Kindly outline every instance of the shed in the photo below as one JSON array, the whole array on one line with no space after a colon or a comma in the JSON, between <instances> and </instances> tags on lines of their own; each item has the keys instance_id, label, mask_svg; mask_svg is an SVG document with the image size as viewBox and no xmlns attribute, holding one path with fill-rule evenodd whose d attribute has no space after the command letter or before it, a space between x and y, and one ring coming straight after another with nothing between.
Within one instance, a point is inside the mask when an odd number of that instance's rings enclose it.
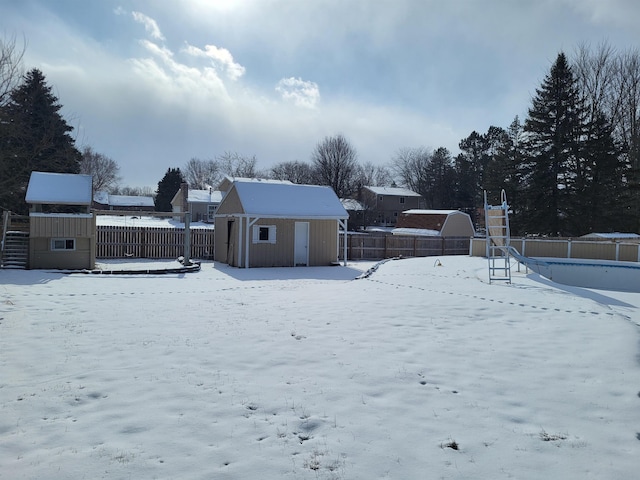
<instances>
[{"instance_id":1,"label":"shed","mask_svg":"<svg viewBox=\"0 0 640 480\"><path fill-rule=\"evenodd\" d=\"M339 236L341 228L346 237L348 215L332 188L322 186L253 181L239 181L235 180L218 208L215 217L215 260L232 266L245 267L308 266L330 265L338 262L339 255ZM346 266L346 251L344 257Z\"/></svg>"},{"instance_id":2,"label":"shed","mask_svg":"<svg viewBox=\"0 0 640 480\"><path fill-rule=\"evenodd\" d=\"M402 212L399 218L393 233L400 234L429 235L447 237L470 237L474 236L475 232L471 218L468 214L457 210L431 210L413 209Z\"/></svg>"},{"instance_id":3,"label":"shed","mask_svg":"<svg viewBox=\"0 0 640 480\"><path fill-rule=\"evenodd\" d=\"M90 212L92 200L92 175L87 175L41 172L32 172L26 194L26 202L30 204L29 222L30 226L29 241L29 268L90 269L95 268L96 242L96 226L95 215Z\"/></svg>"}]
</instances>

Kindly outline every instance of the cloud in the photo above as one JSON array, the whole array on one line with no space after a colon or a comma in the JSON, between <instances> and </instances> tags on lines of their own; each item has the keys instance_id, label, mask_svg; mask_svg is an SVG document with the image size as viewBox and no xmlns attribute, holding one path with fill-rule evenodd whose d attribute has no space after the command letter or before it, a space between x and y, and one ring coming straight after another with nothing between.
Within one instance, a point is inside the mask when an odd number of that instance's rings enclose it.
<instances>
[{"instance_id":1,"label":"cloud","mask_svg":"<svg viewBox=\"0 0 640 480\"><path fill-rule=\"evenodd\" d=\"M159 28L159 27L155 20L142 13L133 10L132 15L135 21L143 25L148 34L154 39L164 41L165 39Z\"/></svg>"},{"instance_id":2,"label":"cloud","mask_svg":"<svg viewBox=\"0 0 640 480\"><path fill-rule=\"evenodd\" d=\"M296 106L308 108L316 108L320 100L320 94L318 86L316 83L309 81L305 81L300 78L289 77L281 79L277 84L275 88L276 92L278 92L284 100L292 102Z\"/></svg>"},{"instance_id":3,"label":"cloud","mask_svg":"<svg viewBox=\"0 0 640 480\"><path fill-rule=\"evenodd\" d=\"M182 51L194 57L209 58L216 67L226 72L227 77L232 80L237 80L244 75L245 69L243 66L235 62L231 53L226 48L219 48L213 45L205 45L204 50L188 44Z\"/></svg>"}]
</instances>

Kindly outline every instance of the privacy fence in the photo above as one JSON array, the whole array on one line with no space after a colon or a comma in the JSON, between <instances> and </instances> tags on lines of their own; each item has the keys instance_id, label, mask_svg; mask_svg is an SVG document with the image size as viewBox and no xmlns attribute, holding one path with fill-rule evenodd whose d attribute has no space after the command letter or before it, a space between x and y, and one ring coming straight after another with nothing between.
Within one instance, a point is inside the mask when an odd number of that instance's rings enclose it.
<instances>
[{"instance_id":1,"label":"privacy fence","mask_svg":"<svg viewBox=\"0 0 640 480\"><path fill-rule=\"evenodd\" d=\"M347 260L373 260L398 257L420 257L444 255L469 255L470 237L445 237L409 236L356 234L347 236ZM340 235L340 258L343 259L343 236Z\"/></svg>"},{"instance_id":2,"label":"privacy fence","mask_svg":"<svg viewBox=\"0 0 640 480\"><path fill-rule=\"evenodd\" d=\"M185 237L185 228L177 228L137 227L117 226L98 226L96 234L96 257L105 259L112 258L128 258L171 259L184 255ZM213 259L214 245L214 229L191 229L190 244L191 242L190 259Z\"/></svg>"},{"instance_id":3,"label":"privacy fence","mask_svg":"<svg viewBox=\"0 0 640 480\"><path fill-rule=\"evenodd\" d=\"M582 240L567 238L511 238L510 243L522 256L533 257L567 258L640 262L640 242L630 240L618 241L607 239L597 239ZM486 238L473 238L470 253L474 256L486 256Z\"/></svg>"}]
</instances>

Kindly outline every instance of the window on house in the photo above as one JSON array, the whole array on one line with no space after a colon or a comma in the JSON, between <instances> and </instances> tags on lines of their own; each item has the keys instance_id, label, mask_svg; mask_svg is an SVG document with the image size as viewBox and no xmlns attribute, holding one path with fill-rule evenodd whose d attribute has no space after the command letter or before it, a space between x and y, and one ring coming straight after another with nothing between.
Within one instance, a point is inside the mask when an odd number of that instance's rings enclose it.
<instances>
[{"instance_id":1,"label":"window on house","mask_svg":"<svg viewBox=\"0 0 640 480\"><path fill-rule=\"evenodd\" d=\"M379 196L378 197L378 201L382 202L383 200L383 196L381 195Z\"/></svg>"},{"instance_id":2,"label":"window on house","mask_svg":"<svg viewBox=\"0 0 640 480\"><path fill-rule=\"evenodd\" d=\"M51 251L72 251L76 249L75 239L71 238L55 238L51 240Z\"/></svg>"},{"instance_id":3,"label":"window on house","mask_svg":"<svg viewBox=\"0 0 640 480\"><path fill-rule=\"evenodd\" d=\"M399 197L399 200L400 204L404 204L405 202L405 197Z\"/></svg>"},{"instance_id":4,"label":"window on house","mask_svg":"<svg viewBox=\"0 0 640 480\"><path fill-rule=\"evenodd\" d=\"M272 225L253 225L253 243L269 243L276 244L276 226Z\"/></svg>"},{"instance_id":5,"label":"window on house","mask_svg":"<svg viewBox=\"0 0 640 480\"><path fill-rule=\"evenodd\" d=\"M207 210L207 212L208 220L212 221L214 220L214 216L217 209L217 205L208 205Z\"/></svg>"}]
</instances>

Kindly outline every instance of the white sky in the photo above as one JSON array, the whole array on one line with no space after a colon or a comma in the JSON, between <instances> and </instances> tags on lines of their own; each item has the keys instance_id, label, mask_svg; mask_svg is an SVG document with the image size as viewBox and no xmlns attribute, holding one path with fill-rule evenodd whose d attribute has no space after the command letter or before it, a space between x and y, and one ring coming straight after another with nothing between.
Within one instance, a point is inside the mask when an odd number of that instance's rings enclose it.
<instances>
[{"instance_id":1,"label":"white sky","mask_svg":"<svg viewBox=\"0 0 640 480\"><path fill-rule=\"evenodd\" d=\"M26 68L40 67L62 103L64 116L75 128L79 145L88 144L119 162L124 185L155 187L169 167L182 167L192 157L208 159L227 151L256 156L261 170L281 161L308 160L316 143L326 136L343 133L358 151L360 160L385 165L401 147L447 147L455 154L458 142L474 130L485 132L490 125L507 127L516 115L525 118L531 98L560 49L571 55L579 44L586 42L594 46L605 40L621 50L638 47L640 3L634 0L453 0L335 0L311 1L283 0L180 0L169 2L138 0L88 2L84 0L7 0L0 5L0 32L27 39Z\"/></svg>"},{"instance_id":2,"label":"white sky","mask_svg":"<svg viewBox=\"0 0 640 480\"><path fill-rule=\"evenodd\" d=\"M513 271L513 283L487 283L487 259L462 256L387 261L366 279L352 280L374 263L351 263L346 267L241 269L206 262L199 273L158 275L69 275L41 270L0 270L0 465L6 478L138 478L306 480L388 479L636 479L640 454L640 366L638 362L640 294L593 290L554 284L533 274ZM104 262L105 269L170 267L178 262ZM456 441L458 451L446 446Z\"/></svg>"}]
</instances>

